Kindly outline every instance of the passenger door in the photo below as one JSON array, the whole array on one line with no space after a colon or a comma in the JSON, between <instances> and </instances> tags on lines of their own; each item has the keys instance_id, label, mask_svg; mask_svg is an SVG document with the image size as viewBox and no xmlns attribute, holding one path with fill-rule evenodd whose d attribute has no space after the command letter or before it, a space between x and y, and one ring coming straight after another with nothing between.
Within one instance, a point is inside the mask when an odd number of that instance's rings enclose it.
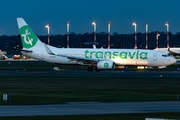
<instances>
[{"instance_id":1,"label":"passenger door","mask_svg":"<svg viewBox=\"0 0 180 120\"><path fill-rule=\"evenodd\" d=\"M157 61L157 52L154 52L153 55L153 61Z\"/></svg>"},{"instance_id":2,"label":"passenger door","mask_svg":"<svg viewBox=\"0 0 180 120\"><path fill-rule=\"evenodd\" d=\"M41 59L44 59L44 51L42 51L41 54Z\"/></svg>"}]
</instances>

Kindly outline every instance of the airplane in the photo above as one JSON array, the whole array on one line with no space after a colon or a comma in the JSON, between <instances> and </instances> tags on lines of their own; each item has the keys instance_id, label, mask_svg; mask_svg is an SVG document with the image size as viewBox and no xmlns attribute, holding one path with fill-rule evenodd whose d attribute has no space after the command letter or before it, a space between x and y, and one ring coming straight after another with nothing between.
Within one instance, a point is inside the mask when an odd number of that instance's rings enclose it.
<instances>
[{"instance_id":1,"label":"airplane","mask_svg":"<svg viewBox=\"0 0 180 120\"><path fill-rule=\"evenodd\" d=\"M35 34L24 20L23 18L17 18L18 27L20 32L21 40L23 48L21 50L22 54L30 57L35 59L56 64L73 65L79 65L88 66L87 70L90 72L94 70L95 68L95 71L105 70L111 70L115 69L119 66L128 66L132 65L136 66L140 66L155 67L160 69L175 63L176 61L174 58L163 52L158 51L154 50L136 49L112 49L84 48L59 48L52 46L46 44L40 41L36 34Z\"/></svg>"},{"instance_id":2,"label":"airplane","mask_svg":"<svg viewBox=\"0 0 180 120\"><path fill-rule=\"evenodd\" d=\"M153 50L156 50L161 51L166 53L174 57L175 57L175 58L180 56L180 48L157 48Z\"/></svg>"}]
</instances>

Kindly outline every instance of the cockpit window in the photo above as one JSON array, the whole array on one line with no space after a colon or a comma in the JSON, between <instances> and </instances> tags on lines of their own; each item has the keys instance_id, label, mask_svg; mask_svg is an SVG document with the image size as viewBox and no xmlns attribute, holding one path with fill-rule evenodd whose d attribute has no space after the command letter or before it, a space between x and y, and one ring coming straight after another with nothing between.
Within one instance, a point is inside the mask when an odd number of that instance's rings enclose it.
<instances>
[{"instance_id":1,"label":"cockpit window","mask_svg":"<svg viewBox=\"0 0 180 120\"><path fill-rule=\"evenodd\" d=\"M169 57L169 55L168 54L164 54L161 56L165 57Z\"/></svg>"}]
</instances>

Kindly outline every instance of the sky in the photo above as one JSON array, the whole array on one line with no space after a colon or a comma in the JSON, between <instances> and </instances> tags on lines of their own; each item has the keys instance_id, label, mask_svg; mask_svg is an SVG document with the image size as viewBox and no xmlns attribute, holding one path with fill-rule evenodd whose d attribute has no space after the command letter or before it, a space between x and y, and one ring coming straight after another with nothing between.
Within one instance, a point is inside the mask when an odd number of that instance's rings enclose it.
<instances>
[{"instance_id":1,"label":"sky","mask_svg":"<svg viewBox=\"0 0 180 120\"><path fill-rule=\"evenodd\" d=\"M80 33L89 32L89 33L93 32L93 26L91 22L96 21L97 25L97 32L107 32L107 26L108 22L111 22L111 35L115 32L122 34L129 34L134 33L134 26L131 24L136 21L137 25L137 32L145 32L145 24L148 23L149 25L149 32L156 31L166 31L165 23L168 22L169 24L170 32L175 33L180 32L180 0L119 0L0 0L0 35L15 35L19 34L16 18L21 17L25 19L25 20L35 33L39 35L47 35L47 28L45 28L45 24L50 24L50 34L66 34L66 24L69 20L70 24L70 32Z\"/></svg>"}]
</instances>

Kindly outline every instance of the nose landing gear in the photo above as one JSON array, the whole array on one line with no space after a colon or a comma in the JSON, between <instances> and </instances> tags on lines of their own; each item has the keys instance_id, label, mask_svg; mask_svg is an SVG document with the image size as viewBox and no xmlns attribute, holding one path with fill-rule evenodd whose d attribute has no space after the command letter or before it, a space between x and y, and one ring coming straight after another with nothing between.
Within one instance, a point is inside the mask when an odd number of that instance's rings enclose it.
<instances>
[{"instance_id":1,"label":"nose landing gear","mask_svg":"<svg viewBox=\"0 0 180 120\"><path fill-rule=\"evenodd\" d=\"M93 71L93 67L88 67L87 70L88 72L92 72Z\"/></svg>"}]
</instances>

